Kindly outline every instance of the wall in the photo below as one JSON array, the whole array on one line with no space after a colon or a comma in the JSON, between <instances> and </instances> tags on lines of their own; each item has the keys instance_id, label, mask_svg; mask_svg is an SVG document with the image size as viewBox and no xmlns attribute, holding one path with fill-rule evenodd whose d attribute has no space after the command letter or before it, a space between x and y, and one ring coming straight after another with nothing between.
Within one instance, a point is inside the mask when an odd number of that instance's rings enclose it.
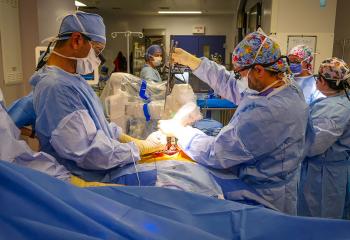
<instances>
[{"instance_id":1,"label":"wall","mask_svg":"<svg viewBox=\"0 0 350 240\"><path fill-rule=\"evenodd\" d=\"M74 11L75 7L74 0L37 0L38 9L37 7L38 14L39 34L39 40L40 42L45 39L52 36L56 36L58 32L61 20L66 14Z\"/></svg>"},{"instance_id":2,"label":"wall","mask_svg":"<svg viewBox=\"0 0 350 240\"><path fill-rule=\"evenodd\" d=\"M0 88L1 88L5 98L7 106L11 104L15 100L27 94L32 90L28 80L35 70L35 47L41 44L41 40L43 39L57 34L60 22L55 19L68 11L73 11L75 8L73 0L62 0L58 1L54 0L19 0L20 31L21 41L22 66L23 74L23 83L12 85L5 85L3 77L3 67L1 52L1 44L0 47Z\"/></svg>"},{"instance_id":3,"label":"wall","mask_svg":"<svg viewBox=\"0 0 350 240\"><path fill-rule=\"evenodd\" d=\"M30 52L28 46L32 45L35 42L37 42L36 35L37 37L37 31L36 0L23 0L19 2L19 8L20 24L21 34L20 32L21 40L21 51L23 62L22 60L23 79L27 78L30 71L30 67L27 63L30 58ZM8 105L18 98L22 97L26 93L26 89L28 85L24 79L23 83L12 85L5 85L4 78L3 65L1 51L2 47L0 42L0 87L2 90L7 105Z\"/></svg>"},{"instance_id":4,"label":"wall","mask_svg":"<svg viewBox=\"0 0 350 240\"><path fill-rule=\"evenodd\" d=\"M35 69L35 54L34 49L39 43L38 35L39 27L38 29L37 0L30 0L26 1L20 1L20 18L21 40L22 65L23 75L23 96L31 91L31 87L29 83L29 79L33 73Z\"/></svg>"},{"instance_id":5,"label":"wall","mask_svg":"<svg viewBox=\"0 0 350 240\"><path fill-rule=\"evenodd\" d=\"M349 9L350 11L350 1L348 0L338 0L337 6L336 15L335 34L334 39L333 56L344 59L349 65L350 63L350 30L349 26L350 18Z\"/></svg>"},{"instance_id":6,"label":"wall","mask_svg":"<svg viewBox=\"0 0 350 240\"><path fill-rule=\"evenodd\" d=\"M287 48L287 43L288 35L312 35L317 36L317 41L316 50L319 54L315 55L315 70L317 70L320 63L324 59L332 56L333 50L334 33L335 25L335 20L337 0L329 0L326 7L322 8L320 6L319 0L292 0L294 1L286 0L273 0L272 4L271 27L270 31L273 35L272 36L277 40L280 45L282 50L282 54L286 54Z\"/></svg>"},{"instance_id":7,"label":"wall","mask_svg":"<svg viewBox=\"0 0 350 240\"><path fill-rule=\"evenodd\" d=\"M170 43L170 35L191 35L193 26L203 24L206 28L206 35L226 35L226 63L230 62L229 57L234 47L234 20L235 16L226 15L210 16L130 16L121 16L119 17L114 15L99 13L103 16L107 30L107 46L104 52L109 67L112 68L112 62L120 49L126 55L126 41L125 37L118 37L114 39L111 38L110 33L116 31L124 31L129 30L135 32L142 32L143 28L150 29L148 28L162 29L166 29L166 48L168 48Z\"/></svg>"}]
</instances>

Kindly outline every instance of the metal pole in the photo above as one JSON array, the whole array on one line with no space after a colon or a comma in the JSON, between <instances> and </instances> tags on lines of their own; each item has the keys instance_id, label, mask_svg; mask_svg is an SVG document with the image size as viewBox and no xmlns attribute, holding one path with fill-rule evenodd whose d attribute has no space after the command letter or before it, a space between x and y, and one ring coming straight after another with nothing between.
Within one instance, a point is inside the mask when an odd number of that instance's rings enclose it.
<instances>
[{"instance_id":1,"label":"metal pole","mask_svg":"<svg viewBox=\"0 0 350 240\"><path fill-rule=\"evenodd\" d=\"M129 47L130 41L130 32L129 30L126 34L127 42L127 60L128 58L127 65L127 72L130 73L130 51Z\"/></svg>"},{"instance_id":2,"label":"metal pole","mask_svg":"<svg viewBox=\"0 0 350 240\"><path fill-rule=\"evenodd\" d=\"M139 38L143 38L143 33L141 32L135 32L127 31L125 32L112 32L111 34L112 38L116 38L118 34L124 34L125 37L126 35L127 43L127 72L130 73L130 36L134 34L134 35L138 35Z\"/></svg>"}]
</instances>

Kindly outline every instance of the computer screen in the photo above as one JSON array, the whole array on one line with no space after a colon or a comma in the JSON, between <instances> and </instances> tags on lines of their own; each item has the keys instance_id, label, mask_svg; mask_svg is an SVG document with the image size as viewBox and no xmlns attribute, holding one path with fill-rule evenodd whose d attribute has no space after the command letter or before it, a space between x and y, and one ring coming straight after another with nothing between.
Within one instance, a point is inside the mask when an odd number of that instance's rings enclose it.
<instances>
[{"instance_id":1,"label":"computer screen","mask_svg":"<svg viewBox=\"0 0 350 240\"><path fill-rule=\"evenodd\" d=\"M95 72L86 75L82 75L82 77L86 80L89 85L94 85L98 84L99 80L99 72L98 67L93 71ZM35 49L35 59L36 67L38 63L42 54L44 54L47 49L47 46L37 46Z\"/></svg>"}]
</instances>

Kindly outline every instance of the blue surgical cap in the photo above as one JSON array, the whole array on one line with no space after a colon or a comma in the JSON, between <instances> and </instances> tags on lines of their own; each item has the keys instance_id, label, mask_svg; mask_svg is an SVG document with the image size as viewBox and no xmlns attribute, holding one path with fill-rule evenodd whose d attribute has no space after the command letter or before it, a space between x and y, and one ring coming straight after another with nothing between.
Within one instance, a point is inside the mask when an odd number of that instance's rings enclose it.
<instances>
[{"instance_id":1,"label":"blue surgical cap","mask_svg":"<svg viewBox=\"0 0 350 240\"><path fill-rule=\"evenodd\" d=\"M162 48L158 45L151 45L146 51L145 56L145 60L148 61L149 61L151 56L152 56L156 53L158 53L156 52L162 53Z\"/></svg>"},{"instance_id":2,"label":"blue surgical cap","mask_svg":"<svg viewBox=\"0 0 350 240\"><path fill-rule=\"evenodd\" d=\"M63 19L60 27L58 36L59 40L67 39L71 36L67 35L74 32L79 32L89 37L93 41L102 43L106 44L105 27L102 17L96 14L88 13L79 11L72 14L66 15Z\"/></svg>"}]
</instances>

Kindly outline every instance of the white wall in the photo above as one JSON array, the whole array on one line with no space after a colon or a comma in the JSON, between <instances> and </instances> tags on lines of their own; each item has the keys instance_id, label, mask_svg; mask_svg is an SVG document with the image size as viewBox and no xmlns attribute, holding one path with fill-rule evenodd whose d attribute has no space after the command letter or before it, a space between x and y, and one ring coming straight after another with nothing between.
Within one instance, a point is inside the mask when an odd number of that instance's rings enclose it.
<instances>
[{"instance_id":1,"label":"white wall","mask_svg":"<svg viewBox=\"0 0 350 240\"><path fill-rule=\"evenodd\" d=\"M20 16L21 20L20 23L22 47L21 46L22 56L22 67L23 73L24 95L31 91L31 87L29 83L29 79L33 73L35 69L35 55L34 48L39 44L38 31L39 33L38 21L37 8L37 4L36 0L21 0L20 3Z\"/></svg>"},{"instance_id":2,"label":"white wall","mask_svg":"<svg viewBox=\"0 0 350 240\"><path fill-rule=\"evenodd\" d=\"M319 65L324 59L332 56L333 48L335 21L337 0L327 0L327 7L321 8L319 0L273 0L272 4L271 27L270 32L276 35L272 37L277 40L280 45L282 50L282 54L286 54L287 48L287 43L288 35L308 35L317 36L317 41L316 50L319 54L315 55L315 70L317 70Z\"/></svg>"},{"instance_id":3,"label":"white wall","mask_svg":"<svg viewBox=\"0 0 350 240\"><path fill-rule=\"evenodd\" d=\"M107 46L104 52L109 68L113 69L112 62L120 50L126 55L126 42L125 37L118 37L114 39L111 38L110 33L116 31L124 31L128 30L136 32L142 32L142 29L166 29L166 48L168 48L170 44L170 35L192 35L192 29L194 25L205 25L206 29L206 35L226 35L226 62L230 63L229 57L234 47L234 29L235 27L234 22L235 16L226 15L210 16L137 16L133 15L125 16L119 16L121 17L101 13L107 28Z\"/></svg>"},{"instance_id":4,"label":"white wall","mask_svg":"<svg viewBox=\"0 0 350 240\"><path fill-rule=\"evenodd\" d=\"M37 6L39 30L39 40L40 42L45 39L52 36L56 36L58 32L61 20L62 17L71 12L75 10L74 0L37 0Z\"/></svg>"},{"instance_id":5,"label":"white wall","mask_svg":"<svg viewBox=\"0 0 350 240\"><path fill-rule=\"evenodd\" d=\"M30 87L27 79L32 74L34 65L33 63L34 57L34 47L38 41L37 15L36 8L37 10L36 0L20 0L19 3L20 32L21 42L22 67L23 75L23 82L18 84L10 85L5 85L3 68L1 48L1 40L0 43L0 87L2 90L7 105L11 104L15 100L25 95L29 91Z\"/></svg>"}]
</instances>

